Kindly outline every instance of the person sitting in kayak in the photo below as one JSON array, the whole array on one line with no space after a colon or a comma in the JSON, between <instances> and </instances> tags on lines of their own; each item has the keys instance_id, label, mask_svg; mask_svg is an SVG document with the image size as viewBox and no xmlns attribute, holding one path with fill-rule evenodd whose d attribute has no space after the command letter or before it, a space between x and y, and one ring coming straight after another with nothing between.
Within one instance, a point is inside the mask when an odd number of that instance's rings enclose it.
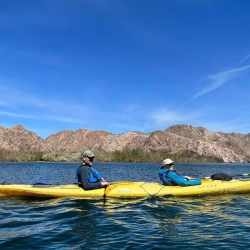
<instances>
[{"instance_id":1,"label":"person sitting in kayak","mask_svg":"<svg viewBox=\"0 0 250 250\"><path fill-rule=\"evenodd\" d=\"M93 167L93 163L95 155L94 154L91 150L88 150L83 153L82 158L83 156L83 162L76 170L76 178L80 184L81 187L85 190L91 190L95 189L106 188L109 184L104 179L98 170Z\"/></svg>"},{"instance_id":2,"label":"person sitting in kayak","mask_svg":"<svg viewBox=\"0 0 250 250\"><path fill-rule=\"evenodd\" d=\"M158 173L159 176L164 185L173 186L190 186L199 185L201 184L201 180L199 179L191 181L191 178L187 176L181 176L178 172L174 170L174 162L170 159L166 159L162 162L162 166Z\"/></svg>"}]
</instances>

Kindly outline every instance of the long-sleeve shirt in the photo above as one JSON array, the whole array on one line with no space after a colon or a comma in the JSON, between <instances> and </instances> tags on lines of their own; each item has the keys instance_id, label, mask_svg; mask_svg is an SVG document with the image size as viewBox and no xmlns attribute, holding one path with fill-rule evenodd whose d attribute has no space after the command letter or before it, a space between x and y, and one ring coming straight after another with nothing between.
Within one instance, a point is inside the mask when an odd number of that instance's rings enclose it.
<instances>
[{"instance_id":1,"label":"long-sleeve shirt","mask_svg":"<svg viewBox=\"0 0 250 250\"><path fill-rule=\"evenodd\" d=\"M199 185L201 184L201 180L199 179L191 181L186 180L185 177L186 176L181 176L174 171L167 171L168 173L167 172L166 174L166 169L161 169L163 170L159 170L159 175L163 177L161 179L165 185L171 185L171 184L168 183L171 182L172 184L172 185L185 186L190 186Z\"/></svg>"},{"instance_id":2,"label":"long-sleeve shirt","mask_svg":"<svg viewBox=\"0 0 250 250\"><path fill-rule=\"evenodd\" d=\"M80 182L80 186L85 190L90 190L103 188L103 185L102 187L101 182L104 180L97 181L99 182L91 183L89 179L89 178L91 171L88 166L84 165L81 165L78 170L77 177L78 175L78 181Z\"/></svg>"}]
</instances>

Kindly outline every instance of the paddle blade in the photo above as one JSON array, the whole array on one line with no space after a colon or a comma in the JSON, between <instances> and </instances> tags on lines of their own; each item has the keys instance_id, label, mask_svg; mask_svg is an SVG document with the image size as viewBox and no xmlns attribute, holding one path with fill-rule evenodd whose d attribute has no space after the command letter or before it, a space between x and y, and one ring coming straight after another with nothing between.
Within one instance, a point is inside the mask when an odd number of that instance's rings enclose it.
<instances>
[{"instance_id":1,"label":"paddle blade","mask_svg":"<svg viewBox=\"0 0 250 250\"><path fill-rule=\"evenodd\" d=\"M117 186L118 185L111 185L107 187L105 191L105 195L109 194L111 190L115 189Z\"/></svg>"}]
</instances>

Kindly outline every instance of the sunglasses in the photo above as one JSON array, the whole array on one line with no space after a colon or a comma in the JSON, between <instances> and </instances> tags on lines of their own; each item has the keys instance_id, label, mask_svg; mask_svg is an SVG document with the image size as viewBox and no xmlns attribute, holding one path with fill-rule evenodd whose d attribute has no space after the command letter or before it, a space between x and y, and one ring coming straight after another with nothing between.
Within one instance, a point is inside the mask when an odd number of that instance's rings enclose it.
<instances>
[{"instance_id":1,"label":"sunglasses","mask_svg":"<svg viewBox=\"0 0 250 250\"><path fill-rule=\"evenodd\" d=\"M167 164L166 166L171 167L175 164L172 163L171 164Z\"/></svg>"},{"instance_id":2,"label":"sunglasses","mask_svg":"<svg viewBox=\"0 0 250 250\"><path fill-rule=\"evenodd\" d=\"M94 159L94 157L86 157L91 161L95 160Z\"/></svg>"}]
</instances>

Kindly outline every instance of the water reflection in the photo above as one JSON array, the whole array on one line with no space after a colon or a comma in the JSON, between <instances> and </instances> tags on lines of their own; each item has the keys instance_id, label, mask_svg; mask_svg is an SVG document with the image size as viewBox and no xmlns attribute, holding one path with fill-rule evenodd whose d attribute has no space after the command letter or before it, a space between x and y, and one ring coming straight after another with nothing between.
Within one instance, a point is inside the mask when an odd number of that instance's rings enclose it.
<instances>
[{"instance_id":1,"label":"water reflection","mask_svg":"<svg viewBox=\"0 0 250 250\"><path fill-rule=\"evenodd\" d=\"M173 197L169 198L159 197L153 198L145 202L143 210L154 224L165 235L163 238L174 241L184 239L202 244L208 239L217 241L218 237L218 233L224 233L223 239L228 240L237 237L242 236L242 232L243 228L246 232L250 231L250 221L249 216L250 195L234 196L236 195L226 195L228 196L204 197L182 198Z\"/></svg>"}]
</instances>

